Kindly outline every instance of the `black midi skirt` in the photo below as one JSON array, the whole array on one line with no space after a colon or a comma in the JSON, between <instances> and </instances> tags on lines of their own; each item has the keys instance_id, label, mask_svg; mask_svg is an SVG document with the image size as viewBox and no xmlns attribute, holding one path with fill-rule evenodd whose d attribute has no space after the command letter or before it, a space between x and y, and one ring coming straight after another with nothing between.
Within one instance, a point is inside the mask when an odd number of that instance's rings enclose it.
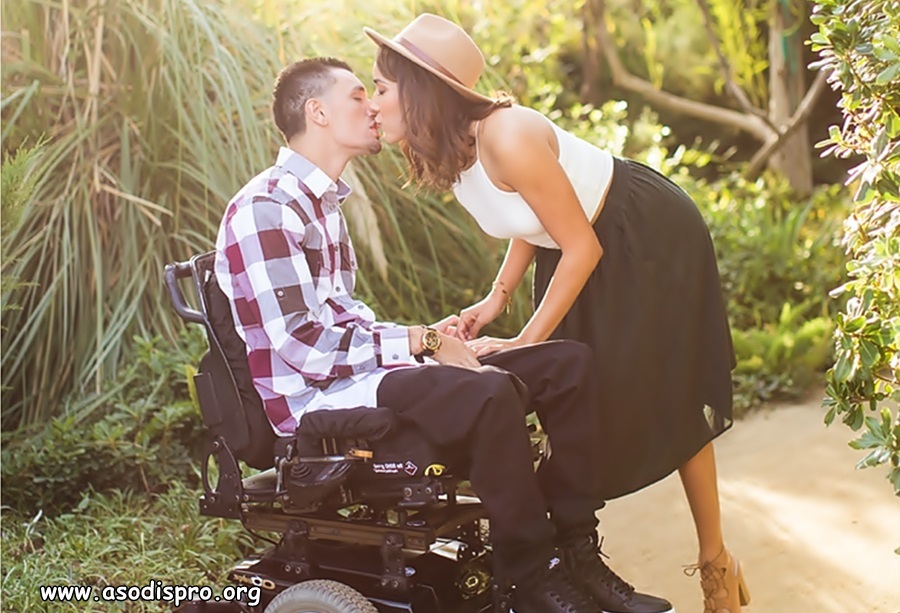
<instances>
[{"instance_id":1,"label":"black midi skirt","mask_svg":"<svg viewBox=\"0 0 900 613\"><path fill-rule=\"evenodd\" d=\"M706 224L692 199L671 181L650 168L633 161L616 159L612 183L594 229L605 254L552 338L578 340L592 347L596 374L595 457L590 459L597 474L601 498L610 499L636 491L670 474L732 424L732 371L735 359L714 249ZM562 252L540 247L536 256L533 296L536 306L544 296Z\"/></svg>"}]
</instances>

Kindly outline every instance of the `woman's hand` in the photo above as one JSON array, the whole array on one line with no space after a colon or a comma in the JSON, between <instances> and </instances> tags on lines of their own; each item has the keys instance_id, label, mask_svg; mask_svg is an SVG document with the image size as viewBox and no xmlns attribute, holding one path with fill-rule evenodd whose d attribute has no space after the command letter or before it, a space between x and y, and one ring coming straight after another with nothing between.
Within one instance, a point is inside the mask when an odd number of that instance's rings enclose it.
<instances>
[{"instance_id":1,"label":"woman's hand","mask_svg":"<svg viewBox=\"0 0 900 613\"><path fill-rule=\"evenodd\" d=\"M508 339L504 339L485 336L477 339L465 342L467 346L474 351L476 356L481 357L504 350L527 345L528 343L519 337Z\"/></svg>"},{"instance_id":2,"label":"woman's hand","mask_svg":"<svg viewBox=\"0 0 900 613\"><path fill-rule=\"evenodd\" d=\"M457 337L465 341L469 341L476 338L481 329L496 318L507 305L507 299L505 293L494 290L488 296L479 302L461 311L456 332Z\"/></svg>"},{"instance_id":3,"label":"woman's hand","mask_svg":"<svg viewBox=\"0 0 900 613\"><path fill-rule=\"evenodd\" d=\"M459 324L459 316L455 314L452 314L429 326L442 334L452 336L456 336L456 332Z\"/></svg>"}]
</instances>

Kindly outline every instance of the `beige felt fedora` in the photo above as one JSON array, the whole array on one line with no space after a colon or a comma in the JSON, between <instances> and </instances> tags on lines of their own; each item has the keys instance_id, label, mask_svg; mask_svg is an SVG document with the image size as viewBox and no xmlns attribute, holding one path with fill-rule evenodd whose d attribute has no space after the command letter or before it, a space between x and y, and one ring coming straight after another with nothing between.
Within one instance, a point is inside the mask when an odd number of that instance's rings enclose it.
<instances>
[{"instance_id":1,"label":"beige felt fedora","mask_svg":"<svg viewBox=\"0 0 900 613\"><path fill-rule=\"evenodd\" d=\"M485 67L483 55L469 35L460 27L454 23L436 15L426 13L419 16L408 25L392 40L365 26L364 31L375 43L389 48L435 75L465 97L471 99L490 102L492 99L473 90Z\"/></svg>"}]
</instances>

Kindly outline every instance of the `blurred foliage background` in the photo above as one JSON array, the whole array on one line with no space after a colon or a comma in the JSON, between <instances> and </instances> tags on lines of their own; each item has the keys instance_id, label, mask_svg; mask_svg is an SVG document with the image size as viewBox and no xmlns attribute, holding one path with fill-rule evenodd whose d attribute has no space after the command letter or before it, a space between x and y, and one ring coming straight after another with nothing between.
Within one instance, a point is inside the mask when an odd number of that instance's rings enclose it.
<instances>
[{"instance_id":1,"label":"blurred foliage background","mask_svg":"<svg viewBox=\"0 0 900 613\"><path fill-rule=\"evenodd\" d=\"M139 507L150 532L193 535L178 550L184 565L160 561L154 576L189 582L208 577L247 543L212 538L191 509L181 516L190 528L147 519L148 508L191 507L203 432L187 382L204 348L201 331L185 329L168 304L160 279L163 265L211 249L224 204L247 179L271 164L280 141L269 118L270 87L279 67L303 56L330 55L345 58L368 84L375 49L361 31L365 24L392 35L422 11L436 12L462 24L481 46L489 65L483 89L503 89L593 143L663 170L694 196L714 237L738 355L735 383L736 411L805 391L833 364L833 329L846 300L828 294L847 280L842 221L850 215L859 181L845 188L846 173L868 153L851 147L822 159L813 148L841 118L839 82L827 87L807 65L818 57L806 41L816 30L804 2L777 0L396 1L224 0L26 0L2 3L2 438L3 548L12 610L33 610L34 587L77 557L84 561L66 571L71 583L126 583L134 569L127 558L91 554L79 535L117 522L124 510ZM384 319L413 323L433 321L476 300L488 290L505 245L484 235L450 195L404 190L403 162L395 149L380 155L355 161L347 176L356 192L344 207L361 262L358 290ZM515 333L532 312L526 287L521 288L510 314L486 331L500 335ZM47 572L36 574L28 555L47 555ZM76 526L70 539L59 521ZM896 124L886 142L896 145Z\"/></svg>"}]
</instances>

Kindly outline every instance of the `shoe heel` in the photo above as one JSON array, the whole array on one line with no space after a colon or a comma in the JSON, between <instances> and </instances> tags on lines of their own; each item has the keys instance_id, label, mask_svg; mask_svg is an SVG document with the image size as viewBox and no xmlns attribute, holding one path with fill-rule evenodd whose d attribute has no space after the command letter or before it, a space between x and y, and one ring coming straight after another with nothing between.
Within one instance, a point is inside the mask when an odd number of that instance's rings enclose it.
<instances>
[{"instance_id":1,"label":"shoe heel","mask_svg":"<svg viewBox=\"0 0 900 613\"><path fill-rule=\"evenodd\" d=\"M738 574L737 572L739 600L742 607L750 604L750 593L743 575L740 565L738 565Z\"/></svg>"}]
</instances>

